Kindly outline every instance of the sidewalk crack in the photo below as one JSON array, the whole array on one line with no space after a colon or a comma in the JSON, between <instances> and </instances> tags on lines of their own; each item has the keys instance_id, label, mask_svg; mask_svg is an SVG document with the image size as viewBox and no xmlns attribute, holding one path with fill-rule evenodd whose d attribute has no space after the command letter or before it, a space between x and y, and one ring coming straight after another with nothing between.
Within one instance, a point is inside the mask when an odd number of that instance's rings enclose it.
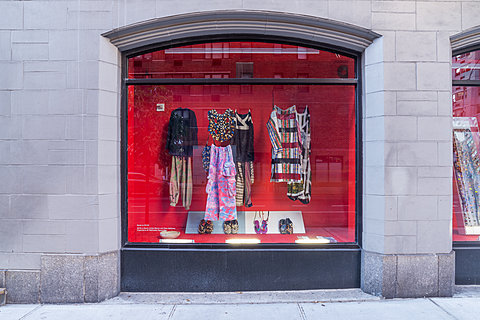
<instances>
[{"instance_id":1,"label":"sidewalk crack","mask_svg":"<svg viewBox=\"0 0 480 320\"><path fill-rule=\"evenodd\" d=\"M18 319L21 320L26 319L26 317L27 317L37 310L43 306L41 305L39 305L33 309L26 314L20 318Z\"/></svg>"},{"instance_id":2,"label":"sidewalk crack","mask_svg":"<svg viewBox=\"0 0 480 320\"><path fill-rule=\"evenodd\" d=\"M172 319L174 314L176 310L177 305L176 304L174 305L173 306L169 315L167 319L168 320Z\"/></svg>"},{"instance_id":3,"label":"sidewalk crack","mask_svg":"<svg viewBox=\"0 0 480 320\"><path fill-rule=\"evenodd\" d=\"M444 308L438 304L430 298L427 299L430 301L439 308L451 317L456 320L460 320Z\"/></svg>"},{"instance_id":4,"label":"sidewalk crack","mask_svg":"<svg viewBox=\"0 0 480 320\"><path fill-rule=\"evenodd\" d=\"M300 304L301 303L297 303L297 307L298 307L300 313L301 319L306 320L307 320L307 318L305 312L303 308Z\"/></svg>"}]
</instances>

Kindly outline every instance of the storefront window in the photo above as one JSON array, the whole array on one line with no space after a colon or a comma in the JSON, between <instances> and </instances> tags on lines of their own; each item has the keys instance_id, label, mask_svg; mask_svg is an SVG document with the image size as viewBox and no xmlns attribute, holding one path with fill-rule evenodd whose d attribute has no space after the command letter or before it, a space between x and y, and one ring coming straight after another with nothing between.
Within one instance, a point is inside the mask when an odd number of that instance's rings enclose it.
<instances>
[{"instance_id":1,"label":"storefront window","mask_svg":"<svg viewBox=\"0 0 480 320\"><path fill-rule=\"evenodd\" d=\"M205 44L162 50L128 58L128 78L172 79L172 83L128 84L127 147L127 193L128 241L135 243L355 243L356 153L356 84L327 83L275 84L277 78L313 79L318 78L355 78L355 59L324 51L281 44L246 42L226 42ZM178 79L187 78L247 79L241 84L181 84ZM272 84L247 83L250 78L272 79Z\"/></svg>"},{"instance_id":2,"label":"storefront window","mask_svg":"<svg viewBox=\"0 0 480 320\"><path fill-rule=\"evenodd\" d=\"M471 80L479 80L480 62L480 51L475 51L455 56L452 61L452 70L454 83L452 91L453 126L454 177L453 182L453 241L480 241L480 161L479 157L480 139L479 125L480 117L480 86L475 86L475 82L467 83ZM456 86L455 80L467 80L466 85Z\"/></svg>"}]
</instances>

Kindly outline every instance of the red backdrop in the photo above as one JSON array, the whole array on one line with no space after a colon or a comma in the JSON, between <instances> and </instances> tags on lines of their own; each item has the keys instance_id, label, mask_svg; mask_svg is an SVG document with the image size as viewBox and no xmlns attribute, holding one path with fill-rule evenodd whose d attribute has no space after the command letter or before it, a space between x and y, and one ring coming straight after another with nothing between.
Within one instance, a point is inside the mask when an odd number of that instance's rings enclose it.
<instances>
[{"instance_id":1,"label":"red backdrop","mask_svg":"<svg viewBox=\"0 0 480 320\"><path fill-rule=\"evenodd\" d=\"M222 113L229 107L241 113L252 112L255 136L255 181L252 188L253 207L246 210L251 211L263 210L302 211L307 236L333 236L340 242L355 242L355 86L293 85L172 85L140 86L129 86L128 114L128 241L133 242L158 242L160 230L166 229L182 231L180 238L193 239L197 242L225 242L225 235L187 235L183 233L188 212L182 207L181 198L176 208L169 205L169 186L171 159L165 148L166 132L171 111L179 107L189 108L196 112L199 136L198 147L194 150L193 165L193 196L190 211L204 211L207 197L205 192L206 174L202 167L201 152L207 140L207 111L213 108ZM192 55L185 57L185 53L176 53L182 57L168 58L164 51L150 54L148 61L145 55L130 59L130 74L139 77L169 77L164 71L169 68L169 72L180 71L174 77L196 70L210 69L218 73L222 70L229 77L238 72L234 61L242 60L255 61L253 77L304 77L307 72L311 75L337 77L339 60L349 68L348 77L352 76L353 60L348 58L325 52L303 56L297 54L278 54L281 64L273 54L250 55L230 54L226 58L222 53L220 65L212 67L214 57ZM312 201L307 205L288 199L286 183L270 183L271 146L266 127L274 103L283 109L295 104L300 112L308 105L311 114L312 152L310 157L312 169ZM298 234L288 236L267 234L259 236L263 242L294 242ZM274 48L274 44L247 43L250 47L261 48L267 46ZM165 111L155 111L158 103L165 103ZM278 221L270 221L270 228L276 227ZM210 77L203 73L200 77ZM252 238L251 234L242 237ZM238 207L241 212L246 208ZM168 67L177 63L177 67ZM295 46L284 46L291 49Z\"/></svg>"}]
</instances>

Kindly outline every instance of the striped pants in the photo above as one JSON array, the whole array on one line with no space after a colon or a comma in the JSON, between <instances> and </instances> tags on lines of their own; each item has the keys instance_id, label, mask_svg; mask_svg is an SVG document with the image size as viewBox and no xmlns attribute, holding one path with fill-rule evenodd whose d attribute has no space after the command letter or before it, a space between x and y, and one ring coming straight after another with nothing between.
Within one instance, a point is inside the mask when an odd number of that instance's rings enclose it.
<instances>
[{"instance_id":1,"label":"striped pants","mask_svg":"<svg viewBox=\"0 0 480 320\"><path fill-rule=\"evenodd\" d=\"M251 199L251 186L254 181L254 177L253 162L236 162L236 168L237 172L236 179L236 205L239 206L251 207L253 205Z\"/></svg>"}]
</instances>

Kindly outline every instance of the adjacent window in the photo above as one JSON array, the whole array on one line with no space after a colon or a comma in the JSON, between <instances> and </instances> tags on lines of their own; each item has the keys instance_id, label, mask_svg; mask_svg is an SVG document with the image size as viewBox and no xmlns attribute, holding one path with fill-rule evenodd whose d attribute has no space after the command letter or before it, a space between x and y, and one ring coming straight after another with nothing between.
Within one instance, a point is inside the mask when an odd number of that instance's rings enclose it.
<instances>
[{"instance_id":1,"label":"adjacent window","mask_svg":"<svg viewBox=\"0 0 480 320\"><path fill-rule=\"evenodd\" d=\"M453 241L480 241L480 160L479 155L480 149L480 134L479 130L480 114L480 50L454 56L452 60L452 77L453 81L452 96L453 122L453 159L454 163L453 194Z\"/></svg>"},{"instance_id":2,"label":"adjacent window","mask_svg":"<svg viewBox=\"0 0 480 320\"><path fill-rule=\"evenodd\" d=\"M127 164L127 206L128 242L135 243L309 243L352 243L356 241L356 150L357 146L356 107L356 58L316 49L276 43L246 42L219 42L164 49L128 58L128 90L126 160ZM205 146L210 146L209 158Z\"/></svg>"}]
</instances>

